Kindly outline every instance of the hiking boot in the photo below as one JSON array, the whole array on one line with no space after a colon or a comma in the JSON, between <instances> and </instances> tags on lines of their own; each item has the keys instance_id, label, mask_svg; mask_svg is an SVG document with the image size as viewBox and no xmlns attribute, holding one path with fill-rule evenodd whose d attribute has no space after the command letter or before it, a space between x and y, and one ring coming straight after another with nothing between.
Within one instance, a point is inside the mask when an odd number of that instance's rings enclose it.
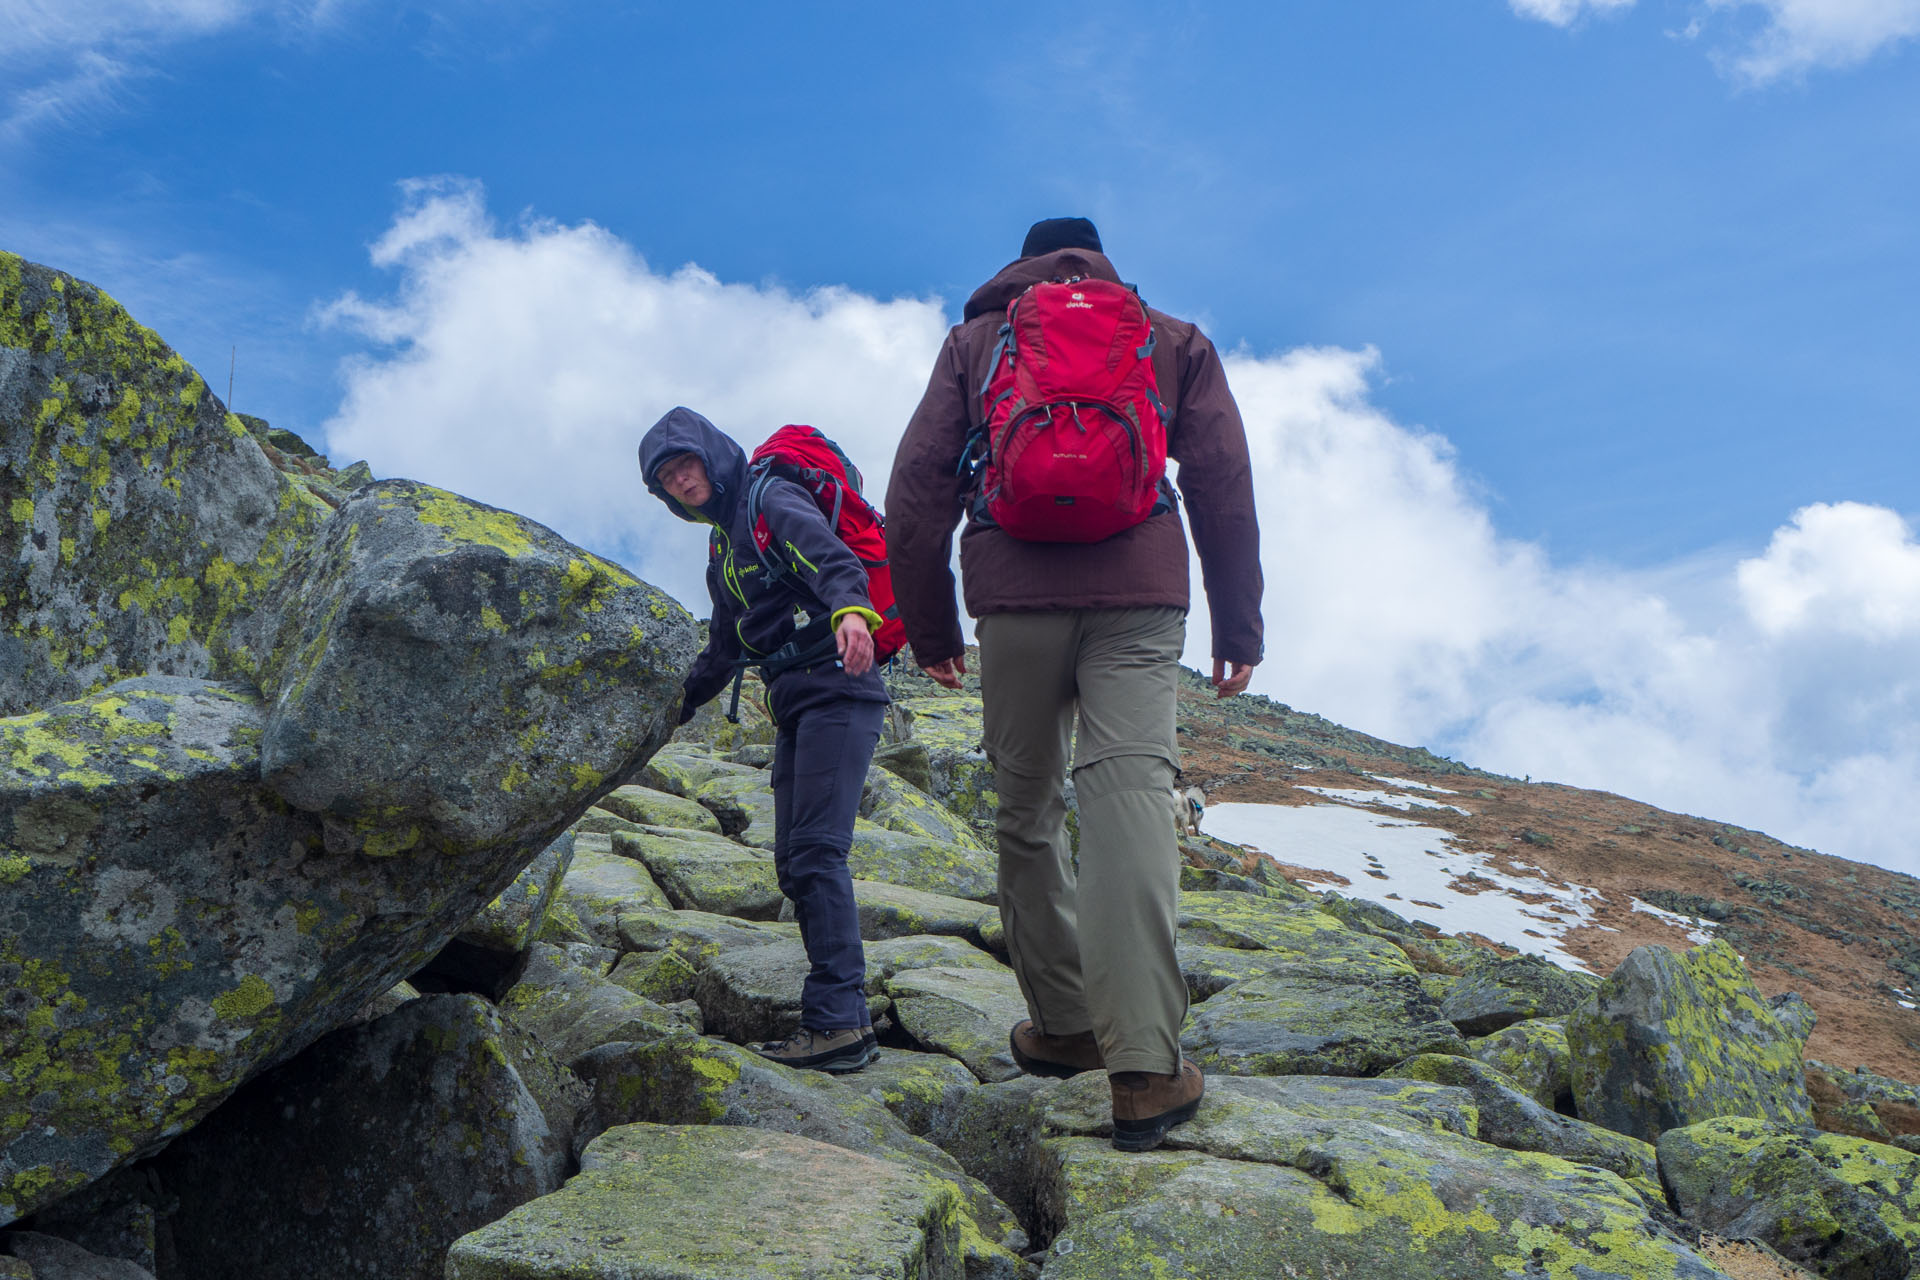
<instances>
[{"instance_id":1,"label":"hiking boot","mask_svg":"<svg viewBox=\"0 0 1920 1280\"><path fill-rule=\"evenodd\" d=\"M1194 1117L1204 1092L1204 1077L1195 1063L1182 1058L1179 1072L1172 1075L1138 1072L1123 1072L1110 1075L1113 1115L1113 1148L1129 1152L1147 1151L1159 1145L1171 1128Z\"/></svg>"},{"instance_id":2,"label":"hiking boot","mask_svg":"<svg viewBox=\"0 0 1920 1280\"><path fill-rule=\"evenodd\" d=\"M829 1031L803 1028L791 1037L753 1046L754 1051L772 1061L797 1069L812 1069L837 1074L858 1071L878 1057L877 1039L870 1026Z\"/></svg>"},{"instance_id":3,"label":"hiking boot","mask_svg":"<svg viewBox=\"0 0 1920 1280\"><path fill-rule=\"evenodd\" d=\"M1102 1053L1092 1031L1066 1036L1053 1036L1040 1033L1030 1019L1016 1023L1010 1034L1010 1047L1013 1058L1023 1071L1031 1075L1065 1078L1087 1071L1100 1069L1103 1065Z\"/></svg>"}]
</instances>

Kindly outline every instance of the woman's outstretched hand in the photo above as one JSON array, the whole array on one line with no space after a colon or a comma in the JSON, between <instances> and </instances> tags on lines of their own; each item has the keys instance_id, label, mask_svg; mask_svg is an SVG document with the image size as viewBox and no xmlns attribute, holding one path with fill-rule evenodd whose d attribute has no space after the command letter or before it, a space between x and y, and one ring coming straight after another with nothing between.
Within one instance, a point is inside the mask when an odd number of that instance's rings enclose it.
<instances>
[{"instance_id":1,"label":"woman's outstretched hand","mask_svg":"<svg viewBox=\"0 0 1920 1280\"><path fill-rule=\"evenodd\" d=\"M875 651L872 637L865 618L856 613L848 613L841 620L835 632L836 644L842 666L848 675L857 676L873 668Z\"/></svg>"}]
</instances>

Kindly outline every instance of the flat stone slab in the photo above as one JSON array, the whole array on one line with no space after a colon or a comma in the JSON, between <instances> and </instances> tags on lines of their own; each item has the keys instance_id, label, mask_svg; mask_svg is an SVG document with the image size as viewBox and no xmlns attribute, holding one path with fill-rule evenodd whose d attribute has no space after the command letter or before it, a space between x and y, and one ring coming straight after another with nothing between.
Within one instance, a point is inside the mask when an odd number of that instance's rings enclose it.
<instances>
[{"instance_id":1,"label":"flat stone slab","mask_svg":"<svg viewBox=\"0 0 1920 1280\"><path fill-rule=\"evenodd\" d=\"M575 834L572 861L560 883L556 909L565 921L576 926L598 946L619 947L618 916L629 911L672 907L672 903L640 861L614 853L609 835Z\"/></svg>"},{"instance_id":2,"label":"flat stone slab","mask_svg":"<svg viewBox=\"0 0 1920 1280\"><path fill-rule=\"evenodd\" d=\"M1666 1205L1652 1144L1559 1113L1539 1103L1499 1071L1467 1056L1421 1054L1388 1070L1387 1076L1458 1086L1472 1093L1479 1115L1478 1136L1482 1141L1513 1150L1542 1152L1615 1172L1652 1204Z\"/></svg>"},{"instance_id":3,"label":"flat stone slab","mask_svg":"<svg viewBox=\"0 0 1920 1280\"><path fill-rule=\"evenodd\" d=\"M1012 1026L1029 1015L1012 970L942 966L907 970L888 980L885 988L893 1000L895 1019L917 1043L960 1060L981 1081L1007 1080L1022 1073L1009 1054L1008 1037Z\"/></svg>"},{"instance_id":4,"label":"flat stone slab","mask_svg":"<svg viewBox=\"0 0 1920 1280\"><path fill-rule=\"evenodd\" d=\"M911 935L944 934L980 943L982 924L991 915L997 923L997 910L980 902L871 880L855 879L853 883L862 939L877 940ZM780 918L784 920L793 918L791 904L783 905Z\"/></svg>"},{"instance_id":5,"label":"flat stone slab","mask_svg":"<svg viewBox=\"0 0 1920 1280\"><path fill-rule=\"evenodd\" d=\"M1361 965L1299 965L1234 985L1195 1009L1181 1045L1205 1069L1238 1075L1370 1075L1415 1054L1461 1052L1465 1042L1424 991L1412 969L1377 968L1363 978Z\"/></svg>"},{"instance_id":6,"label":"flat stone slab","mask_svg":"<svg viewBox=\"0 0 1920 1280\"><path fill-rule=\"evenodd\" d=\"M676 950L699 968L728 950L799 938L798 926L792 923L749 921L718 914L693 910L653 910L625 912L618 922L622 949L636 951Z\"/></svg>"},{"instance_id":7,"label":"flat stone slab","mask_svg":"<svg viewBox=\"0 0 1920 1280\"><path fill-rule=\"evenodd\" d=\"M630 784L615 789L598 802L598 807L641 826L660 826L722 833L718 821L707 808L682 796L638 785Z\"/></svg>"},{"instance_id":8,"label":"flat stone slab","mask_svg":"<svg viewBox=\"0 0 1920 1280\"><path fill-rule=\"evenodd\" d=\"M859 1072L845 1077L845 1083L886 1106L910 1133L926 1138L933 1128L934 1118L950 1087L973 1088L980 1082L964 1064L943 1054L918 1052L886 1047L877 1060Z\"/></svg>"},{"instance_id":9,"label":"flat stone slab","mask_svg":"<svg viewBox=\"0 0 1920 1280\"><path fill-rule=\"evenodd\" d=\"M866 1070L843 1077L785 1067L740 1047L708 1037L683 1034L650 1044L611 1044L578 1059L584 1077L593 1087L594 1099L581 1118L581 1143L613 1127L630 1123L728 1125L791 1134L911 1166L953 1184L960 1191L982 1241L1001 1241L1020 1230L1010 1211L942 1149L909 1132L883 1104L856 1088ZM982 1248L980 1261L995 1250ZM1024 1248L1024 1233L1014 1238Z\"/></svg>"},{"instance_id":10,"label":"flat stone slab","mask_svg":"<svg viewBox=\"0 0 1920 1280\"><path fill-rule=\"evenodd\" d=\"M675 908L708 912L756 920L776 920L784 901L770 854L709 833L658 827L636 832L617 832L613 837L614 852L641 861Z\"/></svg>"},{"instance_id":11,"label":"flat stone slab","mask_svg":"<svg viewBox=\"0 0 1920 1280\"><path fill-rule=\"evenodd\" d=\"M976 845L968 846L892 831L861 819L856 824L847 864L854 877L989 904L997 899L997 865L995 856Z\"/></svg>"},{"instance_id":12,"label":"flat stone slab","mask_svg":"<svg viewBox=\"0 0 1920 1280\"><path fill-rule=\"evenodd\" d=\"M706 962L695 982L694 993L709 1031L739 1042L754 1042L784 1037L800 1029L802 986L811 966L799 940L784 940L723 953ZM886 997L876 995L868 1000L870 1018L886 1010Z\"/></svg>"},{"instance_id":13,"label":"flat stone slab","mask_svg":"<svg viewBox=\"0 0 1920 1280\"><path fill-rule=\"evenodd\" d=\"M581 1173L562 1188L455 1242L447 1256L446 1280L845 1280L963 1280L960 1195L949 1183L886 1161L791 1135L713 1126L632 1125L611 1130L586 1147Z\"/></svg>"},{"instance_id":14,"label":"flat stone slab","mask_svg":"<svg viewBox=\"0 0 1920 1280\"><path fill-rule=\"evenodd\" d=\"M1325 1139L1295 1164L1264 1164L1176 1149L1124 1155L1099 1138L1079 1137L1049 1141L1042 1214L1061 1226L1044 1269L1047 1280L1125 1280L1173 1277L1212 1280L1268 1280L1284 1276L1351 1277L1355 1280L1506 1280L1526 1276L1595 1280L1725 1280L1725 1274L1657 1224L1618 1178L1545 1157L1515 1155L1449 1134L1410 1135L1369 1124Z\"/></svg>"},{"instance_id":15,"label":"flat stone slab","mask_svg":"<svg viewBox=\"0 0 1920 1280\"><path fill-rule=\"evenodd\" d=\"M686 1028L682 1016L612 981L605 975L614 953L587 946L559 947L537 942L520 981L501 999L500 1008L518 1025L532 1034L563 1064L598 1045L618 1041L646 1041Z\"/></svg>"}]
</instances>

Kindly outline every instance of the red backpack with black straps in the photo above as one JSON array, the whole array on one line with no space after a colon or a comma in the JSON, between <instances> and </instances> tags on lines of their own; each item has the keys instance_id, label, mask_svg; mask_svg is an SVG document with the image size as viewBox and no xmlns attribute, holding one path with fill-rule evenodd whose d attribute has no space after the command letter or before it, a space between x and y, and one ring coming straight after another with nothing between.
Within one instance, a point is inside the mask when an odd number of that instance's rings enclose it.
<instances>
[{"instance_id":1,"label":"red backpack with black straps","mask_svg":"<svg viewBox=\"0 0 1920 1280\"><path fill-rule=\"evenodd\" d=\"M1156 340L1145 306L1131 287L1103 280L1075 277L1033 284L1009 305L982 389L982 426L971 442L970 459L981 480L973 513L1019 539L1087 543L1103 540L1171 506L1170 487L1164 485L1167 451L1165 417L1151 359Z\"/></svg>"},{"instance_id":2,"label":"red backpack with black straps","mask_svg":"<svg viewBox=\"0 0 1920 1280\"><path fill-rule=\"evenodd\" d=\"M756 552L767 571L777 577L791 573L770 550L773 536L761 504L766 484L777 477L797 483L810 494L836 535L850 548L867 573L869 602L884 623L874 635L876 662L884 662L906 645L906 633L896 605L881 514L862 496L861 474L839 446L814 427L790 424L778 429L750 455L747 491L747 513Z\"/></svg>"}]
</instances>

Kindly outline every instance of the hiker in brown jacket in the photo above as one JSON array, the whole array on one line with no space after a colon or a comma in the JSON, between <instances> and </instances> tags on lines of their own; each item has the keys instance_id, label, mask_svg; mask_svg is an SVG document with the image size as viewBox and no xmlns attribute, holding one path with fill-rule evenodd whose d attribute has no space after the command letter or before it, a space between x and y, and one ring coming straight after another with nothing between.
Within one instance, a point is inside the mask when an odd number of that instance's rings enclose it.
<instances>
[{"instance_id":1,"label":"hiker in brown jacket","mask_svg":"<svg viewBox=\"0 0 1920 1280\"><path fill-rule=\"evenodd\" d=\"M898 604L917 663L941 685L959 689L965 654L949 562L953 527L967 515L960 545L964 598L979 639L987 753L997 772L1000 907L1012 962L1031 1015L1010 1033L1013 1056L1031 1074L1062 1075L1104 1067L1111 1080L1117 1148L1144 1151L1194 1113L1204 1088L1199 1069L1178 1052L1188 995L1174 951L1180 857L1170 813L1176 769L1175 699L1190 598L1187 539L1177 508L1092 543L1021 541L976 515L961 460L983 418L982 394L1009 304L1039 281L1119 280L1090 221L1071 217L1034 224L1018 258L974 293L939 354L930 383L898 449L887 495L888 537ZM1195 326L1149 308L1152 362L1172 459L1203 572L1212 625L1213 685L1221 698L1242 692L1262 655L1261 576L1251 471L1243 426L1216 350ZM1064 787L1071 752L1081 831L1077 874L1065 830Z\"/></svg>"}]
</instances>

